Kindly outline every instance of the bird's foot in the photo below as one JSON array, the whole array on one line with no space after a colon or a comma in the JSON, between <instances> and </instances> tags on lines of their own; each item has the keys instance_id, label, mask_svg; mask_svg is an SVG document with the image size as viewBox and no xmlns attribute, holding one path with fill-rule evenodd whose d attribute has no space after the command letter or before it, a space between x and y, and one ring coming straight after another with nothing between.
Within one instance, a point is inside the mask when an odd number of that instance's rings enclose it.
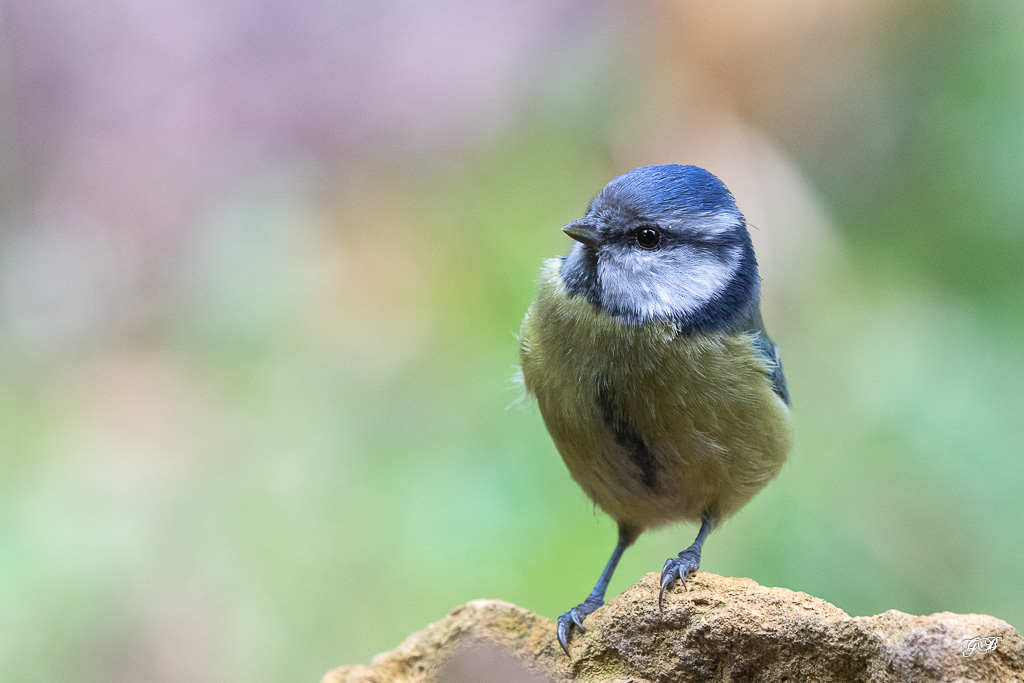
<instances>
[{"instance_id":1,"label":"bird's foot","mask_svg":"<svg viewBox=\"0 0 1024 683\"><path fill-rule=\"evenodd\" d=\"M662 598L665 591L678 579L682 582L685 590L685 581L689 576L698 570L700 562L700 549L691 547L681 552L677 557L666 560L661 576L661 586L658 599L659 611L662 607Z\"/></svg>"},{"instance_id":2,"label":"bird's foot","mask_svg":"<svg viewBox=\"0 0 1024 683\"><path fill-rule=\"evenodd\" d=\"M583 621L587 615L593 612L604 604L603 599L594 596L590 596L583 602L560 616L557 621L557 638L567 656L570 656L567 641L568 636L575 625L582 633L586 630L583 625Z\"/></svg>"}]
</instances>

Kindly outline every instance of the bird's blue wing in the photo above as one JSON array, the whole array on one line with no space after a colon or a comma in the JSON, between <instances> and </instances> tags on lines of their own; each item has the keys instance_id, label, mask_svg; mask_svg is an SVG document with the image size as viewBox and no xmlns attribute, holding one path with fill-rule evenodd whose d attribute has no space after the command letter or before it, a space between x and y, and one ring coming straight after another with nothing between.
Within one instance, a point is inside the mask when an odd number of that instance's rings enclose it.
<instances>
[{"instance_id":1,"label":"bird's blue wing","mask_svg":"<svg viewBox=\"0 0 1024 683\"><path fill-rule=\"evenodd\" d=\"M771 339L763 327L755 332L754 345L768 363L767 373L772 382L774 391L783 399L787 406L792 406L778 347Z\"/></svg>"}]
</instances>

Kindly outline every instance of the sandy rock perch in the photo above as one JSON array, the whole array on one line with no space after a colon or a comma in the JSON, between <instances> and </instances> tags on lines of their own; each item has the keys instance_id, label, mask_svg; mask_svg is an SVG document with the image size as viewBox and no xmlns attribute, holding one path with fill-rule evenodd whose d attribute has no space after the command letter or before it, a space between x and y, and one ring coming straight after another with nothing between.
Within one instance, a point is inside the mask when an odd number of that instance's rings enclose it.
<instances>
[{"instance_id":1,"label":"sandy rock perch","mask_svg":"<svg viewBox=\"0 0 1024 683\"><path fill-rule=\"evenodd\" d=\"M871 617L850 617L839 608L804 593L761 586L751 580L699 572L688 580L689 590L666 593L663 616L657 608L658 574L650 574L587 619L587 633L574 632L570 641L571 660L559 649L553 622L505 601L475 600L454 610L449 616L413 635L392 651L376 656L370 666L341 667L327 674L321 683L381 683L393 681L504 681L514 683L536 683L542 681L614 681L618 682L677 681L1017 681L1024 682L1024 638L1005 622L992 616L939 613L927 616L913 616L893 610ZM965 639L1000 637L996 649L963 655Z\"/></svg>"}]
</instances>

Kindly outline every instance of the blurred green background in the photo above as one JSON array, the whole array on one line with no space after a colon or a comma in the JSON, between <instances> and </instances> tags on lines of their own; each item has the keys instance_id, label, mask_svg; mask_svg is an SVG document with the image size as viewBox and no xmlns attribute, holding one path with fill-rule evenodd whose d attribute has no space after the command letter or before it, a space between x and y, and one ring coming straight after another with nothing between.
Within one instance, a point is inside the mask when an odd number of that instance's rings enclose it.
<instances>
[{"instance_id":1,"label":"blurred green background","mask_svg":"<svg viewBox=\"0 0 1024 683\"><path fill-rule=\"evenodd\" d=\"M569 479L532 405L521 406L512 380L518 324L534 293L541 260L569 250L561 231L611 177L639 165L670 162L703 164L729 184L752 225L764 279L766 321L783 354L795 406L797 446L778 479L709 540L703 569L812 593L858 616L887 610L980 612L1024 626L1024 389L1024 6L1018 2L742 1L649 2L395 3L307 1L4 0L0 13L0 680L311 682L336 665L364 662L469 599L500 597L553 618L584 597L611 550L616 531ZM625 557L609 591L615 595L691 542L695 529L681 525L645 535Z\"/></svg>"}]
</instances>

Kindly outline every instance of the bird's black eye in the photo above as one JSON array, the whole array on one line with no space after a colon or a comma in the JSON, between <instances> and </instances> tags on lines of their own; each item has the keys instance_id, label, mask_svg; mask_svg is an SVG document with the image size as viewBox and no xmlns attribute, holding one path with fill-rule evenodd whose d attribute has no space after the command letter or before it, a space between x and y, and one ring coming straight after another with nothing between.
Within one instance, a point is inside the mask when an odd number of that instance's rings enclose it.
<instances>
[{"instance_id":1,"label":"bird's black eye","mask_svg":"<svg viewBox=\"0 0 1024 683\"><path fill-rule=\"evenodd\" d=\"M661 232L656 228L649 226L645 226L634 231L634 240L639 247L650 250L657 248L661 242Z\"/></svg>"}]
</instances>

